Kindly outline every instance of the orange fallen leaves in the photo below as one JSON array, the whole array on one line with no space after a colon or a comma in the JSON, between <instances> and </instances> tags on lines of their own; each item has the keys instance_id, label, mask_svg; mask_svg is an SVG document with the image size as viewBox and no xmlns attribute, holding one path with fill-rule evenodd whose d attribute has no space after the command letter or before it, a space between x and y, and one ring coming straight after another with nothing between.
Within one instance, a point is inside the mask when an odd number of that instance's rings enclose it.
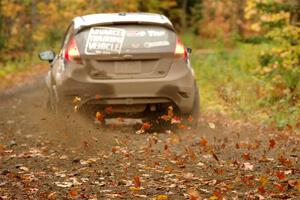
<instances>
[{"instance_id":1,"label":"orange fallen leaves","mask_svg":"<svg viewBox=\"0 0 300 200\"><path fill-rule=\"evenodd\" d=\"M274 139L270 139L269 142L269 149L271 149L275 147L276 143Z\"/></svg>"},{"instance_id":2,"label":"orange fallen leaves","mask_svg":"<svg viewBox=\"0 0 300 200\"><path fill-rule=\"evenodd\" d=\"M57 193L56 192L52 192L47 196L48 200L56 200L57 198Z\"/></svg>"},{"instance_id":3,"label":"orange fallen leaves","mask_svg":"<svg viewBox=\"0 0 300 200\"><path fill-rule=\"evenodd\" d=\"M105 110L106 113L112 113L113 112L113 108L110 106L108 107L106 107Z\"/></svg>"},{"instance_id":4,"label":"orange fallen leaves","mask_svg":"<svg viewBox=\"0 0 300 200\"><path fill-rule=\"evenodd\" d=\"M207 141L204 137L201 137L200 141L199 139L199 144L202 146L206 146L208 142Z\"/></svg>"},{"instance_id":5,"label":"orange fallen leaves","mask_svg":"<svg viewBox=\"0 0 300 200\"><path fill-rule=\"evenodd\" d=\"M255 177L252 175L248 175L250 176L241 177L241 181L246 185L250 187L253 187L254 185L253 181Z\"/></svg>"},{"instance_id":6,"label":"orange fallen leaves","mask_svg":"<svg viewBox=\"0 0 300 200\"><path fill-rule=\"evenodd\" d=\"M213 196L212 196L208 199L213 200L222 200L223 198L221 192L222 191L217 191L219 190L215 191L214 190Z\"/></svg>"},{"instance_id":7,"label":"orange fallen leaves","mask_svg":"<svg viewBox=\"0 0 300 200\"><path fill-rule=\"evenodd\" d=\"M278 171L276 174L276 176L279 178L277 179L284 180L285 178L285 173L282 171Z\"/></svg>"},{"instance_id":8,"label":"orange fallen leaves","mask_svg":"<svg viewBox=\"0 0 300 200\"><path fill-rule=\"evenodd\" d=\"M76 198L78 195L78 193L76 189L75 188L71 188L69 191L69 196L72 198Z\"/></svg>"},{"instance_id":9,"label":"orange fallen leaves","mask_svg":"<svg viewBox=\"0 0 300 200\"><path fill-rule=\"evenodd\" d=\"M186 129L187 127L187 126L183 124L179 124L177 127L180 129Z\"/></svg>"},{"instance_id":10,"label":"orange fallen leaves","mask_svg":"<svg viewBox=\"0 0 300 200\"><path fill-rule=\"evenodd\" d=\"M200 200L201 198L199 192L194 189L190 189L188 190L189 198L191 200Z\"/></svg>"},{"instance_id":11,"label":"orange fallen leaves","mask_svg":"<svg viewBox=\"0 0 300 200\"><path fill-rule=\"evenodd\" d=\"M95 116L96 118L96 120L101 121L103 121L105 119L105 115L102 113L98 111L97 111Z\"/></svg>"},{"instance_id":12,"label":"orange fallen leaves","mask_svg":"<svg viewBox=\"0 0 300 200\"><path fill-rule=\"evenodd\" d=\"M170 166L168 165L164 167L164 171L169 173L173 171L173 168Z\"/></svg>"},{"instance_id":13,"label":"orange fallen leaves","mask_svg":"<svg viewBox=\"0 0 300 200\"><path fill-rule=\"evenodd\" d=\"M282 165L287 166L291 166L292 165L292 161L286 158L282 155L280 155L278 159L278 160Z\"/></svg>"},{"instance_id":14,"label":"orange fallen leaves","mask_svg":"<svg viewBox=\"0 0 300 200\"><path fill-rule=\"evenodd\" d=\"M259 178L259 183L260 181L261 186L266 186L268 183L269 182L268 178L269 177L263 176Z\"/></svg>"},{"instance_id":15,"label":"orange fallen leaves","mask_svg":"<svg viewBox=\"0 0 300 200\"><path fill-rule=\"evenodd\" d=\"M151 124L148 122L144 122L142 125L141 129L146 130L151 128Z\"/></svg>"},{"instance_id":16,"label":"orange fallen leaves","mask_svg":"<svg viewBox=\"0 0 300 200\"><path fill-rule=\"evenodd\" d=\"M139 176L134 176L133 180L134 186L134 187L139 188L141 187L141 181Z\"/></svg>"},{"instance_id":17,"label":"orange fallen leaves","mask_svg":"<svg viewBox=\"0 0 300 200\"><path fill-rule=\"evenodd\" d=\"M193 118L190 114L187 120L190 122L193 122L194 119Z\"/></svg>"},{"instance_id":18,"label":"orange fallen leaves","mask_svg":"<svg viewBox=\"0 0 300 200\"><path fill-rule=\"evenodd\" d=\"M214 169L215 173L219 175L223 175L225 173L224 169Z\"/></svg>"},{"instance_id":19,"label":"orange fallen leaves","mask_svg":"<svg viewBox=\"0 0 300 200\"><path fill-rule=\"evenodd\" d=\"M250 153L243 153L242 156L244 160L250 160Z\"/></svg>"},{"instance_id":20,"label":"orange fallen leaves","mask_svg":"<svg viewBox=\"0 0 300 200\"><path fill-rule=\"evenodd\" d=\"M296 189L298 189L300 192L300 180L298 181L297 181L295 185Z\"/></svg>"},{"instance_id":21,"label":"orange fallen leaves","mask_svg":"<svg viewBox=\"0 0 300 200\"><path fill-rule=\"evenodd\" d=\"M182 122L182 118L178 116L174 116L173 118L172 116L171 123L172 124L180 124Z\"/></svg>"},{"instance_id":22,"label":"orange fallen leaves","mask_svg":"<svg viewBox=\"0 0 300 200\"><path fill-rule=\"evenodd\" d=\"M170 119L171 118L167 115L162 115L161 118L162 119L166 121L169 121Z\"/></svg>"},{"instance_id":23,"label":"orange fallen leaves","mask_svg":"<svg viewBox=\"0 0 300 200\"><path fill-rule=\"evenodd\" d=\"M283 185L278 183L274 183L274 185L280 192L284 192L285 190L284 186Z\"/></svg>"},{"instance_id":24,"label":"orange fallen leaves","mask_svg":"<svg viewBox=\"0 0 300 200\"><path fill-rule=\"evenodd\" d=\"M129 189L132 191L137 192L135 191L140 191L142 189L139 187L130 187Z\"/></svg>"},{"instance_id":25,"label":"orange fallen leaves","mask_svg":"<svg viewBox=\"0 0 300 200\"><path fill-rule=\"evenodd\" d=\"M257 187L259 188L257 189L260 194L262 194L266 193L266 191L264 187L263 186L259 186L261 187Z\"/></svg>"},{"instance_id":26,"label":"orange fallen leaves","mask_svg":"<svg viewBox=\"0 0 300 200\"><path fill-rule=\"evenodd\" d=\"M288 183L288 187L294 187L296 189L300 191L300 180L288 180L287 183Z\"/></svg>"},{"instance_id":27,"label":"orange fallen leaves","mask_svg":"<svg viewBox=\"0 0 300 200\"><path fill-rule=\"evenodd\" d=\"M167 195L159 195L154 199L159 200L168 200L169 199Z\"/></svg>"}]
</instances>

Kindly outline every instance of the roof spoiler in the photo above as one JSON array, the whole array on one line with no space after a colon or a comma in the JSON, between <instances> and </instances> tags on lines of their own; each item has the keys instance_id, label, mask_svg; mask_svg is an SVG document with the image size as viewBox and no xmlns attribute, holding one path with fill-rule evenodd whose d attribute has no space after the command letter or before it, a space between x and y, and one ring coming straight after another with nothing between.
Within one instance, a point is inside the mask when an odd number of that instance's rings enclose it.
<instances>
[{"instance_id":1,"label":"roof spoiler","mask_svg":"<svg viewBox=\"0 0 300 200\"><path fill-rule=\"evenodd\" d=\"M154 25L163 27L168 29L172 31L175 31L174 27L171 24L167 23L148 22L141 21L116 21L112 22L105 22L90 24L85 25L81 25L75 28L74 30L75 34L76 34L87 28L89 28L95 26L103 26L120 25Z\"/></svg>"}]
</instances>

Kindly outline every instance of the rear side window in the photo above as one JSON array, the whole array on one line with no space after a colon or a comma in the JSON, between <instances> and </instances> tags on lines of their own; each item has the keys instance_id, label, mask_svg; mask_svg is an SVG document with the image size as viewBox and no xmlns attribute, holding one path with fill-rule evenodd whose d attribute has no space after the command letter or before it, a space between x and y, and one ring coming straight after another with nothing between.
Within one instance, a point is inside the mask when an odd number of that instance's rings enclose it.
<instances>
[{"instance_id":1,"label":"rear side window","mask_svg":"<svg viewBox=\"0 0 300 200\"><path fill-rule=\"evenodd\" d=\"M175 34L173 31L163 27L146 25L119 25L111 27L107 26L102 26L92 27L79 33L76 37L80 44L79 45L80 52L89 55L100 55L121 54L132 53L130 54L139 53L160 53L173 52L175 45Z\"/></svg>"}]
</instances>

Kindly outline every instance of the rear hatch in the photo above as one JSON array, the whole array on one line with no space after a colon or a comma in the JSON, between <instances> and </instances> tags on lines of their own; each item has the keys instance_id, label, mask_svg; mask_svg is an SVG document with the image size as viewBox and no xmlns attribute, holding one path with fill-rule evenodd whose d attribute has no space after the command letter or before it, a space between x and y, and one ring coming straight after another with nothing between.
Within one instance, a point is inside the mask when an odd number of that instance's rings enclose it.
<instances>
[{"instance_id":1,"label":"rear hatch","mask_svg":"<svg viewBox=\"0 0 300 200\"><path fill-rule=\"evenodd\" d=\"M158 78L166 76L174 59L174 51L176 43L176 35L174 31L162 26L154 25L124 24L123 25L103 26L94 26L81 30L75 37L82 61L88 74L95 79L115 79L138 78Z\"/></svg>"}]
</instances>

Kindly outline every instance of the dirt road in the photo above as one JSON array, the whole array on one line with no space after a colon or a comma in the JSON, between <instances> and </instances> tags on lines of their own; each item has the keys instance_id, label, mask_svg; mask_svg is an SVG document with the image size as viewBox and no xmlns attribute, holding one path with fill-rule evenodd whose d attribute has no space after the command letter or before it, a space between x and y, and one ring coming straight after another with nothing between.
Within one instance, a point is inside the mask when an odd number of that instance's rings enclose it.
<instances>
[{"instance_id":1,"label":"dirt road","mask_svg":"<svg viewBox=\"0 0 300 200\"><path fill-rule=\"evenodd\" d=\"M185 129L155 133L136 134L135 126L131 124L113 122L107 127L103 128L94 123L93 116L83 116L79 114L54 116L46 112L45 105L47 94L42 78L38 78L30 84L3 92L0 97L0 199L161 199L232 199L300 199L300 193L300 138L291 131L280 132L273 130L266 130L250 124L237 121L231 121L217 115L206 115L202 117L200 130L193 131Z\"/></svg>"}]
</instances>

